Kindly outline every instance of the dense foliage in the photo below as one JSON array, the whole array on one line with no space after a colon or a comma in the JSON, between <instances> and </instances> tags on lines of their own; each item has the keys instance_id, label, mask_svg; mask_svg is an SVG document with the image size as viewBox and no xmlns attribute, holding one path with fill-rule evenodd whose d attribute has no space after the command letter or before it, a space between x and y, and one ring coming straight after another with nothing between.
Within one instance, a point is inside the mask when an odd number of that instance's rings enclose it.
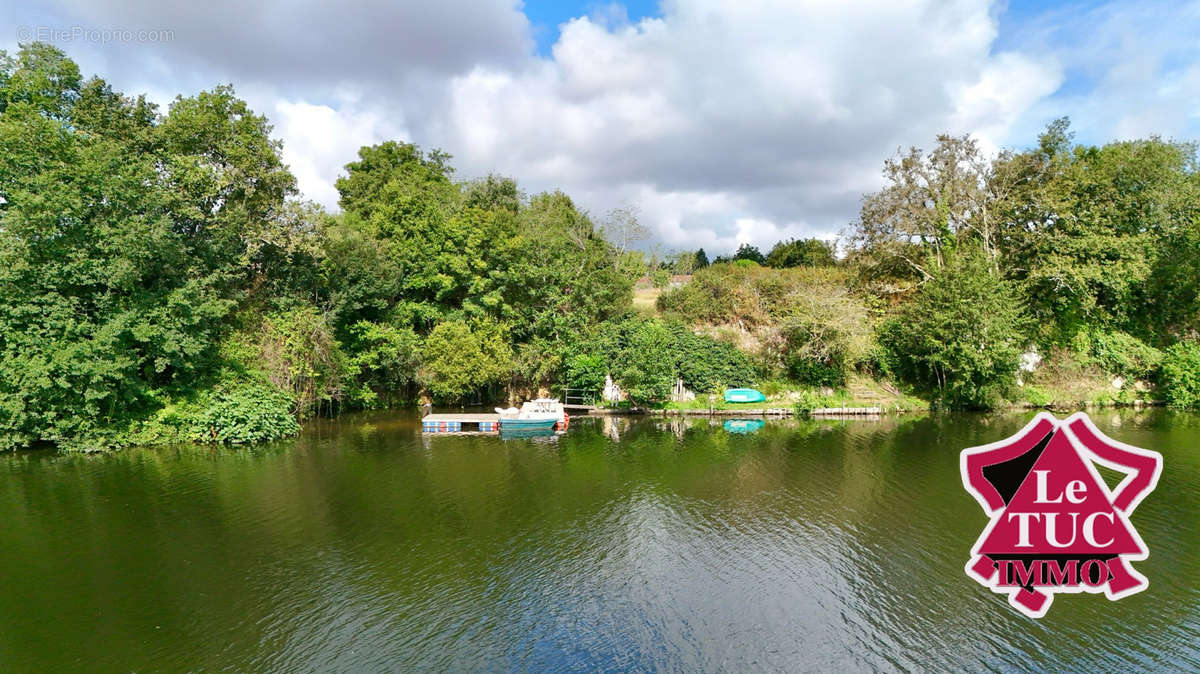
<instances>
[{"instance_id":1,"label":"dense foliage","mask_svg":"<svg viewBox=\"0 0 1200 674\"><path fill-rule=\"evenodd\" d=\"M1023 345L1026 322L1018 296L1009 283L992 275L981 255L971 255L959 260L952 260L937 277L922 287L915 300L906 305L882 326L879 339L891 354L891 369L903 380L930 394L940 403L951 408L988 408L1000 400L1012 385Z\"/></svg>"},{"instance_id":2,"label":"dense foliage","mask_svg":"<svg viewBox=\"0 0 1200 674\"><path fill-rule=\"evenodd\" d=\"M547 386L560 382L563 354L578 331L626 312L634 273L586 215L560 192L527 197L506 177L455 183L448 156L394 141L362 149L337 184L343 213L332 216L295 199L294 181L266 122L225 86L176 100L165 114L146 101L122 96L96 77L85 81L74 63L53 47L35 43L0 59L0 412L0 448L47 442L84 449L188 437L180 428L217 428L217 439L237 440L283 434L292 427L267 420L283 400L292 417L408 401L423 391L449 402L508 382ZM280 395L242 394L216 382L234 370Z\"/></svg>"},{"instance_id":3,"label":"dense foliage","mask_svg":"<svg viewBox=\"0 0 1200 674\"><path fill-rule=\"evenodd\" d=\"M568 379L570 386L598 391L608 373L626 389L631 399L640 403L659 401L668 397L677 383L696 393L718 392L728 387L748 386L758 380L759 369L745 353L728 342L695 332L679 321L628 317L623 320L598 325L574 347L580 351L569 360Z\"/></svg>"},{"instance_id":4,"label":"dense foliage","mask_svg":"<svg viewBox=\"0 0 1200 674\"><path fill-rule=\"evenodd\" d=\"M1180 342L1168 348L1162 362L1162 378L1168 403L1174 407L1191 408L1200 407L1200 344L1193 342Z\"/></svg>"},{"instance_id":5,"label":"dense foliage","mask_svg":"<svg viewBox=\"0 0 1200 674\"><path fill-rule=\"evenodd\" d=\"M132 421L155 412L165 396L197 385L208 373L227 317L251 286L272 246L248 246L261 230L275 226L284 199L293 192L294 181L278 158L278 143L268 138L265 119L250 112L226 87L175 101L164 116L143 100L124 98L98 79L82 81L74 64L48 45L31 45L1 64L0 169L0 367L0 446L24 446L41 440L85 448L108 445Z\"/></svg>"},{"instance_id":6,"label":"dense foliage","mask_svg":"<svg viewBox=\"0 0 1200 674\"><path fill-rule=\"evenodd\" d=\"M816 239L792 239L777 243L766 256L765 262L767 266L778 268L805 266L832 266L836 264L836 248L833 243Z\"/></svg>"},{"instance_id":7,"label":"dense foliage","mask_svg":"<svg viewBox=\"0 0 1200 674\"><path fill-rule=\"evenodd\" d=\"M837 386L844 383L847 372L866 361L872 345L872 328L863 299L848 287L849 278L845 271L833 267L803 268L780 270L733 264L716 264L697 272L690 283L660 297L658 306L665 314L690 324L705 326L713 333L726 335L756 355L766 370L786 373L799 383L821 386Z\"/></svg>"},{"instance_id":8,"label":"dense foliage","mask_svg":"<svg viewBox=\"0 0 1200 674\"><path fill-rule=\"evenodd\" d=\"M395 140L363 148L337 182L341 211L333 214L300 200L269 124L226 86L175 99L165 111L82 74L58 49L35 42L0 62L0 449L46 444L88 450L138 443L196 440L243 442L287 435L307 416L429 399L441 402L527 396L565 385L598 391L610 377L637 403L658 403L680 387L701 394L769 379L802 387L847 387L853 374L889 378L948 407L987 407L1013 395L1022 352L1046 354L1142 392L1157 382L1160 395L1179 407L1198 404L1194 341L1200 331L1200 189L1195 146L1152 138L1094 147L1074 144L1066 120L1055 121L1030 149L987 157L970 137L940 136L932 152L912 148L884 162L885 188L866 197L842 247L815 239L781 241L766 254L749 243L711 263L704 249L659 258L638 249L648 233L631 206L612 210L597 223L562 192L526 195L510 177L456 180L449 155ZM632 284L644 274L660 290L656 315L631 316Z\"/></svg>"},{"instance_id":9,"label":"dense foliage","mask_svg":"<svg viewBox=\"0 0 1200 674\"><path fill-rule=\"evenodd\" d=\"M1188 252L1197 250L1196 225L1200 218L1200 176L1196 172L1196 147L1154 138L1113 143L1100 147L1073 145L1066 119L1053 122L1031 150L1003 153L989 161L970 137L941 136L932 153L911 149L884 164L888 186L864 200L860 220L853 225L848 263L856 268L860 286L900 307L884 334L894 360L904 365L896 373L918 388L928 388L944 374L946 379L936 387L947 404L979 405L997 397L1011 380L1014 348L1037 348L1042 353L1061 353L1111 375L1140 380L1154 379L1162 357L1160 349L1195 335L1200 308L1196 303L1197 265ZM956 301L941 281L945 275L964 280L953 268L961 258L982 259L971 273L979 278L979 297L992 311L980 313L976 304ZM923 340L915 329L905 329L904 321L971 327L977 319L984 322L955 338L953 331ZM965 372L929 357L918 368L922 344L952 351ZM983 360L975 360L971 343L980 329L989 336ZM1163 393L1170 399L1179 379L1163 378ZM989 371L994 387L976 378ZM991 320L1003 310L1004 321Z\"/></svg>"}]
</instances>

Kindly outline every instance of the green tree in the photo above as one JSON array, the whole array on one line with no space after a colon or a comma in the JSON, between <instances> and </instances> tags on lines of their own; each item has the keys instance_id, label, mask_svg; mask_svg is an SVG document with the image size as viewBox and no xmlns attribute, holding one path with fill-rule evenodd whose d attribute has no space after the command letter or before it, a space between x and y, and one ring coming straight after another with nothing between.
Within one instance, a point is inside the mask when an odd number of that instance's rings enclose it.
<instances>
[{"instance_id":1,"label":"green tree","mask_svg":"<svg viewBox=\"0 0 1200 674\"><path fill-rule=\"evenodd\" d=\"M757 247L750 244L742 244L732 257L732 261L746 260L751 261L761 266L766 266L766 258Z\"/></svg>"},{"instance_id":2,"label":"green tree","mask_svg":"<svg viewBox=\"0 0 1200 674\"><path fill-rule=\"evenodd\" d=\"M1028 324L1019 297L1010 283L994 276L982 254L950 259L937 278L923 285L912 303L905 305L881 327L880 340L890 353L892 367L899 378L920 391L932 394L940 404L953 409L990 408L1005 395L1013 384L1024 341L1022 329Z\"/></svg>"},{"instance_id":3,"label":"green tree","mask_svg":"<svg viewBox=\"0 0 1200 674\"><path fill-rule=\"evenodd\" d=\"M81 92L82 78L77 65L60 50L48 44L35 42L21 45L15 59L0 49L0 114L6 112L9 106L25 104L38 113L50 118L64 121L73 117L73 108Z\"/></svg>"},{"instance_id":4,"label":"green tree","mask_svg":"<svg viewBox=\"0 0 1200 674\"><path fill-rule=\"evenodd\" d=\"M212 378L218 362L216 346L230 327L228 321L275 244L250 245L257 240L277 241L274 231L294 182L280 160L268 126L226 87L177 100L162 120L144 99L127 99L96 78L80 86L77 67L55 48L35 43L24 47L16 59L0 58L3 110L0 116L0 401L0 443L8 448L46 441L88 450L124 443L131 428L155 415L174 396L185 397Z\"/></svg>"},{"instance_id":5,"label":"green tree","mask_svg":"<svg viewBox=\"0 0 1200 674\"><path fill-rule=\"evenodd\" d=\"M162 166L165 182L166 213L175 231L182 233L191 255L208 268L225 273L229 284L247 284L265 264L260 256L272 253L272 245L261 245L266 230L285 222L279 217L286 198L295 194L295 180L280 157L281 143L269 136L271 128L264 116L257 115L226 85L188 98L177 97L157 130L163 146Z\"/></svg>"},{"instance_id":6,"label":"green tree","mask_svg":"<svg viewBox=\"0 0 1200 674\"><path fill-rule=\"evenodd\" d=\"M925 280L931 279L958 247L982 250L995 269L997 217L994 212L995 186L990 165L975 140L967 136L944 135L938 135L936 147L928 153L914 147L885 161L883 173L887 184L881 191L864 197L859 218L851 227L850 245L862 253L857 258L867 277L891 276Z\"/></svg>"},{"instance_id":7,"label":"green tree","mask_svg":"<svg viewBox=\"0 0 1200 674\"><path fill-rule=\"evenodd\" d=\"M423 385L439 400L458 401L491 385L497 384L507 379L513 371L513 354L503 327L493 322L481 321L472 325L462 321L447 321L437 325L424 340L421 356L421 367L418 375Z\"/></svg>"},{"instance_id":8,"label":"green tree","mask_svg":"<svg viewBox=\"0 0 1200 674\"><path fill-rule=\"evenodd\" d=\"M346 164L346 175L338 179L335 184L340 196L340 205L347 211L367 219L384 203L400 197L414 198L416 194L429 193L444 197L452 191L451 177L453 170L448 163L450 156L438 150L426 153L413 144L390 141L373 146L364 146L358 153L358 160ZM409 203L409 207L416 213L426 212L427 204Z\"/></svg>"},{"instance_id":9,"label":"green tree","mask_svg":"<svg viewBox=\"0 0 1200 674\"><path fill-rule=\"evenodd\" d=\"M766 257L766 265L775 268L783 268L805 266L831 266L836 264L835 247L833 243L816 239L792 239L785 242L781 241L774 246Z\"/></svg>"},{"instance_id":10,"label":"green tree","mask_svg":"<svg viewBox=\"0 0 1200 674\"><path fill-rule=\"evenodd\" d=\"M616 360L614 378L621 383L631 400L642 404L665 399L670 395L676 376L675 360L673 350L675 339L668 327L658 320L632 323L625 337L625 343Z\"/></svg>"},{"instance_id":11,"label":"green tree","mask_svg":"<svg viewBox=\"0 0 1200 674\"><path fill-rule=\"evenodd\" d=\"M1133 313L1134 323L1128 327L1147 338L1164 344L1177 340L1200 335L1200 265L1195 263L1200 257L1200 174L1192 170L1183 182L1173 188L1166 204L1165 226L1153 245L1153 260L1145 286L1145 300L1139 312L1135 305Z\"/></svg>"},{"instance_id":12,"label":"green tree","mask_svg":"<svg viewBox=\"0 0 1200 674\"><path fill-rule=\"evenodd\" d=\"M610 372L608 361L602 354L577 354L568 362L566 375L568 386L594 393L600 392L606 383L606 379Z\"/></svg>"},{"instance_id":13,"label":"green tree","mask_svg":"<svg viewBox=\"0 0 1200 674\"><path fill-rule=\"evenodd\" d=\"M615 262L618 252L601 236L586 215L578 211L566 195L557 192L535 195L527 209L520 213L515 234L497 243L500 261L488 273L500 300L497 305L499 319L514 327L514 338L524 342L538 337L560 345L586 326L620 315L631 303L632 281L617 269Z\"/></svg>"},{"instance_id":14,"label":"green tree","mask_svg":"<svg viewBox=\"0 0 1200 674\"><path fill-rule=\"evenodd\" d=\"M1003 225L999 239L1008 278L1023 282L1032 316L1038 321L1041 341L1066 343L1086 325L1144 335L1155 332L1148 324L1180 320L1174 308L1187 304L1175 295L1172 280L1181 281L1169 263L1162 265L1158 282L1151 279L1160 242L1168 240L1186 250L1186 231L1195 214L1195 147L1155 139L1114 143L1101 147L1071 146L1065 120L1052 125L1042 137L1038 148L1000 161L998 168L1015 187L999 204ZM1156 290L1158 296L1147 297L1147 290ZM1177 250L1165 253L1176 258Z\"/></svg>"},{"instance_id":15,"label":"green tree","mask_svg":"<svg viewBox=\"0 0 1200 674\"><path fill-rule=\"evenodd\" d=\"M415 381L420 355L420 338L409 328L361 321L350 327L350 340L345 348L350 353L349 368L356 376L356 386L353 392L355 405L367 408L392 405L399 396L403 396Z\"/></svg>"}]
</instances>

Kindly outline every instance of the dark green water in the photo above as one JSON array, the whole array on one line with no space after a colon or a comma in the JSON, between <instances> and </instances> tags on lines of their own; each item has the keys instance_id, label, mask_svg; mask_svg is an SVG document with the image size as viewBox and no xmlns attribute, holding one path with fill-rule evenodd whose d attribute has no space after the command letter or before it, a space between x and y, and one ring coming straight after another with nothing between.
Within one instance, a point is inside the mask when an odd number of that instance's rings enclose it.
<instances>
[{"instance_id":1,"label":"dark green water","mask_svg":"<svg viewBox=\"0 0 1200 674\"><path fill-rule=\"evenodd\" d=\"M573 420L570 433L554 442L474 437L421 437L414 415L357 415L311 426L300 439L256 448L139 450L97 457L29 453L0 457L0 671L234 670L238 671L457 670L1055 670L1200 669L1200 417L1153 411L1097 414L1096 424L1116 439L1163 452L1166 466L1159 485L1132 517L1152 553L1137 566L1152 582L1147 591L1116 603L1097 595L1058 595L1046 619L1028 620L964 574L962 565L987 519L959 483L958 450L1003 438L1021 427L1029 415L920 417L878 422L773 422L751 435L730 434L707 421Z\"/></svg>"}]
</instances>

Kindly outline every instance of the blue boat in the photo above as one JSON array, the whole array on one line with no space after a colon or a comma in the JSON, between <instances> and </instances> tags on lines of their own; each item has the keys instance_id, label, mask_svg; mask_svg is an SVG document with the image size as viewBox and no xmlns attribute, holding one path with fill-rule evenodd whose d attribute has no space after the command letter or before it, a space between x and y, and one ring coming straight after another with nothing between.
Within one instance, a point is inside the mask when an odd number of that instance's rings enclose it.
<instances>
[{"instance_id":1,"label":"blue boat","mask_svg":"<svg viewBox=\"0 0 1200 674\"><path fill-rule=\"evenodd\" d=\"M519 411L514 409L502 410L497 408L501 433L511 433L517 431L548 431L552 432L557 429L566 429L566 414L561 402L555 399L545 398L541 398L525 402Z\"/></svg>"},{"instance_id":2,"label":"blue boat","mask_svg":"<svg viewBox=\"0 0 1200 674\"><path fill-rule=\"evenodd\" d=\"M737 434L749 434L754 433L762 429L766 423L760 419L732 419L724 421L723 427L726 432Z\"/></svg>"},{"instance_id":3,"label":"blue boat","mask_svg":"<svg viewBox=\"0 0 1200 674\"><path fill-rule=\"evenodd\" d=\"M502 431L530 430L538 430L553 429L558 420L554 418L510 418L500 417L500 425Z\"/></svg>"},{"instance_id":4,"label":"blue boat","mask_svg":"<svg viewBox=\"0 0 1200 674\"><path fill-rule=\"evenodd\" d=\"M764 394L754 389L742 388L728 389L724 392L724 401L731 403L756 403L765 402L766 398Z\"/></svg>"}]
</instances>

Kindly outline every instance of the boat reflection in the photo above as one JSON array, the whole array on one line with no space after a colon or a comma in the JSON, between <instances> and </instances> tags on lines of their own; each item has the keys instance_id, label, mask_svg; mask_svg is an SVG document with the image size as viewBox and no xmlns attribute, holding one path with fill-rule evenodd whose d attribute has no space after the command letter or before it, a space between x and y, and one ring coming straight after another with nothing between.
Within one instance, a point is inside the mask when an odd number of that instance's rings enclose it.
<instances>
[{"instance_id":1,"label":"boat reflection","mask_svg":"<svg viewBox=\"0 0 1200 674\"><path fill-rule=\"evenodd\" d=\"M765 425L765 421L761 419L731 419L724 421L723 427L726 432L738 434L752 434L762 429Z\"/></svg>"}]
</instances>

